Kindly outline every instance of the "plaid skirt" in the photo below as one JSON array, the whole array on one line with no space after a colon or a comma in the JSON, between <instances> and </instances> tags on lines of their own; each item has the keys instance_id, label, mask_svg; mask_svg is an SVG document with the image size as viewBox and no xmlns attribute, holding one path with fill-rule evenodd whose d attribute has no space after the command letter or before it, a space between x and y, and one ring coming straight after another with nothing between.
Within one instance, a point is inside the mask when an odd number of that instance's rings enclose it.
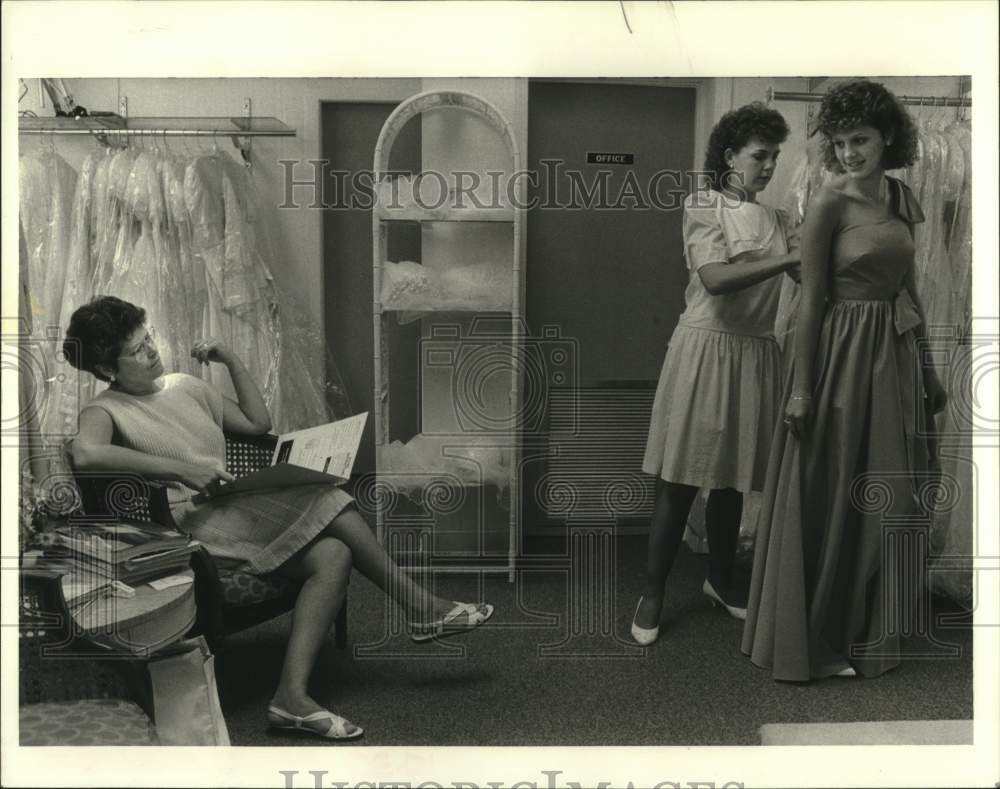
<instances>
[{"instance_id":1,"label":"plaid skirt","mask_svg":"<svg viewBox=\"0 0 1000 789\"><path fill-rule=\"evenodd\" d=\"M179 527L203 544L213 556L232 561L242 571L254 574L264 574L275 570L319 535L340 513L353 504L353 498L341 489L327 484L313 484L273 490L223 496L198 504L189 501L172 504L171 511Z\"/></svg>"}]
</instances>

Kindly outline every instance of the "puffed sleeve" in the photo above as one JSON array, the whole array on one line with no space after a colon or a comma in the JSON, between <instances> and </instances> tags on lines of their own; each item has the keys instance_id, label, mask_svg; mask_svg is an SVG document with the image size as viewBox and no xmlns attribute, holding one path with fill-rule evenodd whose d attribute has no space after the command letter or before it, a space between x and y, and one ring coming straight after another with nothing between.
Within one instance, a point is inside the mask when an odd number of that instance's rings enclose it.
<instances>
[{"instance_id":1,"label":"puffed sleeve","mask_svg":"<svg viewBox=\"0 0 1000 789\"><path fill-rule=\"evenodd\" d=\"M778 208L776 213L779 226L784 236L788 251L791 252L798 250L800 246L800 225L795 225L788 211Z\"/></svg>"},{"instance_id":2,"label":"puffed sleeve","mask_svg":"<svg viewBox=\"0 0 1000 789\"><path fill-rule=\"evenodd\" d=\"M683 218L683 236L686 262L689 270L694 271L707 264L715 262L728 262L729 258L726 240L717 211L717 200L710 196L700 192L690 196L685 200Z\"/></svg>"}]
</instances>

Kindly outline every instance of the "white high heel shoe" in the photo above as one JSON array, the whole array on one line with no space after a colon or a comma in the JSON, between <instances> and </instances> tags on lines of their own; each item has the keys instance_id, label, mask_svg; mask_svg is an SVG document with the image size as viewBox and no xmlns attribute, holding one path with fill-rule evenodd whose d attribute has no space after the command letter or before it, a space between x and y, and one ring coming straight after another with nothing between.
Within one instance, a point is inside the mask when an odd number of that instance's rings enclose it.
<instances>
[{"instance_id":1,"label":"white high heel shoe","mask_svg":"<svg viewBox=\"0 0 1000 789\"><path fill-rule=\"evenodd\" d=\"M747 617L747 612L746 608L741 608L727 604L716 591L710 581L706 579L703 584L702 591L711 600L713 605L717 605L721 606L734 618L745 621Z\"/></svg>"},{"instance_id":2,"label":"white high heel shoe","mask_svg":"<svg viewBox=\"0 0 1000 789\"><path fill-rule=\"evenodd\" d=\"M633 618L631 629L631 634L634 640L639 644L643 646L648 646L657 640L659 632L659 626L652 628L645 628L638 626L635 622L635 618L641 605L643 599L641 596Z\"/></svg>"}]
</instances>

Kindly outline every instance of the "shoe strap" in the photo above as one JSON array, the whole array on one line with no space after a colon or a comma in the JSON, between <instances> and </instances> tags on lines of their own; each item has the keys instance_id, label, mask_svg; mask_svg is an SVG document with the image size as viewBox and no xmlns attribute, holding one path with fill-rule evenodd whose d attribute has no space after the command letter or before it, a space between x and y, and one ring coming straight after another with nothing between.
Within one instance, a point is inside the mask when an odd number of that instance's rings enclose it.
<instances>
[{"instance_id":1,"label":"shoe strap","mask_svg":"<svg viewBox=\"0 0 1000 789\"><path fill-rule=\"evenodd\" d=\"M336 728L338 734L347 738L346 719L327 710L320 710L305 716L297 716L272 706L268 710L276 716L294 725L296 729L314 731L313 727L307 726L306 724L328 719L330 720L330 725L326 731L326 735Z\"/></svg>"}]
</instances>

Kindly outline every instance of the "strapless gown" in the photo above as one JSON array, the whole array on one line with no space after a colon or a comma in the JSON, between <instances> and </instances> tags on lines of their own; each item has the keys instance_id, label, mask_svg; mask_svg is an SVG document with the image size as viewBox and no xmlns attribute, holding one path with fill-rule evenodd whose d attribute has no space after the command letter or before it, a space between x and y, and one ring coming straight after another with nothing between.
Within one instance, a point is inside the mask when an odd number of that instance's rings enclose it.
<instances>
[{"instance_id":1,"label":"strapless gown","mask_svg":"<svg viewBox=\"0 0 1000 789\"><path fill-rule=\"evenodd\" d=\"M817 350L812 419L808 434L799 442L778 419L766 473L742 649L755 664L771 670L774 679L800 681L830 676L850 666L863 676L876 676L899 664L899 629L896 625L904 583L899 566L900 543L889 537L889 526L917 513L916 478L927 465L922 384L913 331L921 317L902 283L915 262L911 226L924 220L918 204L905 185L890 178L894 206L889 218L839 228L832 245L828 302ZM794 365L789 365L780 414L787 403Z\"/></svg>"}]
</instances>

